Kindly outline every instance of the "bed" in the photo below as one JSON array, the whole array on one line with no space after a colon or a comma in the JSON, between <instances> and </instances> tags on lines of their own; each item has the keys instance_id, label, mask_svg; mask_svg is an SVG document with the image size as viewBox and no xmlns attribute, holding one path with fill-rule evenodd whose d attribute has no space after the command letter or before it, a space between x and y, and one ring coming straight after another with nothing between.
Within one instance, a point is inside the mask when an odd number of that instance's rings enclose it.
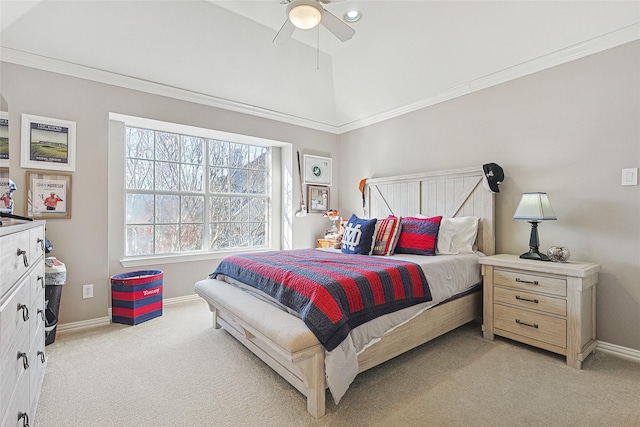
<instances>
[{"instance_id":1,"label":"bed","mask_svg":"<svg viewBox=\"0 0 640 427\"><path fill-rule=\"evenodd\" d=\"M433 290L434 298L356 327L336 349L328 351L300 317L282 308L267 295L250 291L236 280L223 281L224 275L199 281L195 286L196 293L206 300L213 315L213 325L216 330L222 327L307 397L307 411L317 419L325 414L326 390L328 385L337 403L346 390L350 382L356 375L480 317L482 309L482 294L479 283L471 283L447 293L438 292L438 280L429 276L429 285ZM432 262L446 262L448 271L463 269L459 266L473 264L473 273L463 273L467 281L481 282L480 269L476 257L494 254L494 194L483 187L483 169L479 167L369 179L364 189L366 211L358 213L363 217L373 218L422 216L426 217L441 216L447 218L478 217L477 235L474 248L479 253L425 257L404 254L398 257L413 262L419 257ZM347 378L346 384L338 384L335 378ZM314 249L313 251L333 251L330 249ZM373 335L365 331L378 330Z\"/></svg>"}]
</instances>

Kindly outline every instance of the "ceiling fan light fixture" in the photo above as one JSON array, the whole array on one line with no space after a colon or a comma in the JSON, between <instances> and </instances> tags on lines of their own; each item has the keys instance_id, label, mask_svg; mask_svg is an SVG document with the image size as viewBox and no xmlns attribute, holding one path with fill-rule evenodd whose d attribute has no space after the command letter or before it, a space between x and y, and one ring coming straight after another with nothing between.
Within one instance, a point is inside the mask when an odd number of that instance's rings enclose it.
<instances>
[{"instance_id":1,"label":"ceiling fan light fixture","mask_svg":"<svg viewBox=\"0 0 640 427\"><path fill-rule=\"evenodd\" d=\"M300 29L309 29L313 28L319 24L322 18L323 10L322 6L315 1L311 0L296 0L288 5L287 14L289 19L294 26Z\"/></svg>"},{"instance_id":2,"label":"ceiling fan light fixture","mask_svg":"<svg viewBox=\"0 0 640 427\"><path fill-rule=\"evenodd\" d=\"M354 23L359 21L362 17L362 15L361 11L357 10L350 10L346 12L345 12L343 16L343 18L346 22L350 23Z\"/></svg>"}]
</instances>

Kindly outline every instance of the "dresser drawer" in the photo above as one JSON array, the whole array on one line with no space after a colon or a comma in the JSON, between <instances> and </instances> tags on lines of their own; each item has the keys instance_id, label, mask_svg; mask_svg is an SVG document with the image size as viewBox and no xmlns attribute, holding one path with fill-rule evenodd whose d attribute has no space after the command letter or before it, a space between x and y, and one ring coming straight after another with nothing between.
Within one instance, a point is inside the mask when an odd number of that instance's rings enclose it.
<instances>
[{"instance_id":1,"label":"dresser drawer","mask_svg":"<svg viewBox=\"0 0 640 427\"><path fill-rule=\"evenodd\" d=\"M559 318L536 312L510 307L500 304L495 304L494 309L494 323L495 329L499 329L547 343L562 348L566 348L566 319Z\"/></svg>"},{"instance_id":2,"label":"dresser drawer","mask_svg":"<svg viewBox=\"0 0 640 427\"><path fill-rule=\"evenodd\" d=\"M2 267L0 270L0 299L28 269L28 265L25 265L25 257L29 263L29 256L30 252L29 241L29 231L21 232L2 237L2 251L0 254L0 264ZM24 250L24 256L19 254Z\"/></svg>"},{"instance_id":3,"label":"dresser drawer","mask_svg":"<svg viewBox=\"0 0 640 427\"><path fill-rule=\"evenodd\" d=\"M535 292L539 292L559 296L567 296L566 284L566 280L550 277L527 273L507 270L495 269L493 273L493 280L495 285Z\"/></svg>"},{"instance_id":4,"label":"dresser drawer","mask_svg":"<svg viewBox=\"0 0 640 427\"><path fill-rule=\"evenodd\" d=\"M26 283L29 278L27 277L6 300L0 307L0 342L2 345L0 348L0 359L4 358L7 350L16 337L22 334L29 336L29 319L33 314L30 310L30 303L29 288Z\"/></svg>"},{"instance_id":5,"label":"dresser drawer","mask_svg":"<svg viewBox=\"0 0 640 427\"><path fill-rule=\"evenodd\" d=\"M494 301L498 302L541 311L561 316L567 316L567 308L566 299L553 297L524 291L500 287L494 287Z\"/></svg>"},{"instance_id":6,"label":"dresser drawer","mask_svg":"<svg viewBox=\"0 0 640 427\"><path fill-rule=\"evenodd\" d=\"M7 405L16 386L25 372L28 374L28 367L26 370L24 363L26 361L30 367L31 361L29 358L29 336L26 334L21 334L18 338L3 350L3 356L0 367L0 413L4 413ZM19 358L19 354L25 356Z\"/></svg>"}]
</instances>

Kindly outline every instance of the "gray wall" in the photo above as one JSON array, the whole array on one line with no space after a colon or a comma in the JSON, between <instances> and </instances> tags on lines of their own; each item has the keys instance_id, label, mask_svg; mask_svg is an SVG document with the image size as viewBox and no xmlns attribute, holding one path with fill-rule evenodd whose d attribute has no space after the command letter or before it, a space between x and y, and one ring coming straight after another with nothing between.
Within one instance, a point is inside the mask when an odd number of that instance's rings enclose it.
<instances>
[{"instance_id":1,"label":"gray wall","mask_svg":"<svg viewBox=\"0 0 640 427\"><path fill-rule=\"evenodd\" d=\"M602 265L597 292L597 335L599 340L640 351L640 186L621 186L621 168L640 167L640 42L634 42L594 55L340 136L341 157L340 168L341 208L343 212L361 212L357 185L361 178L481 165L493 161L503 167L506 177L497 195L497 252L519 254L527 251L530 225L523 221L513 221L512 216L523 191L547 191L558 219L539 225L541 248L557 245L569 246L574 260L592 261Z\"/></svg>"},{"instance_id":2,"label":"gray wall","mask_svg":"<svg viewBox=\"0 0 640 427\"><path fill-rule=\"evenodd\" d=\"M110 233L122 233L121 228L109 229L110 206L107 201L109 179L113 173L123 173L122 165L109 165L109 113L112 112L254 136L291 143L295 160L295 152L334 157L334 182L338 181L337 137L331 134L229 111L122 88L8 63L0 62L1 79L0 91L8 101L10 125L11 176L21 190L14 195L17 214L24 214L25 169L20 168L20 122L22 113L75 121L77 125L77 151L76 170L72 176L72 219L51 219L47 221L47 235L54 245L53 255L65 263L67 270L67 283L63 289L59 316L61 324L86 321L107 316L110 303L110 276L121 272L157 268L164 270L164 298L171 298L193 294L193 283L206 277L213 269L218 261L215 257L207 261L187 262L130 268L123 268L119 262L120 248L109 248ZM293 217L292 247L311 247L331 223L320 214L311 214L303 218ZM294 167L293 210L297 210L301 202L296 167ZM82 299L82 284L94 284L94 299ZM335 184L331 191L331 197L338 201L339 193Z\"/></svg>"},{"instance_id":3,"label":"gray wall","mask_svg":"<svg viewBox=\"0 0 640 427\"><path fill-rule=\"evenodd\" d=\"M240 114L1 62L2 77L0 90L8 101L11 123L20 123L21 112L76 121L78 129L77 171L73 174L73 219L47 221L47 233L56 246L54 254L66 263L69 271L61 303L61 323L76 322L106 316L109 299L109 276L117 272L109 260L108 234L121 231L107 228L108 208L105 199L110 171L108 160L108 112L115 112L292 142L294 151L331 156L334 160L334 185L331 196L344 216L361 210L358 182L361 178L499 163L508 175L497 197L497 252L522 253L528 249L529 223L511 220L522 191L547 191L559 220L540 224L541 246L562 245L570 247L573 259L597 262L603 266L597 293L597 334L602 341L640 350L640 187L621 187L621 169L640 165L640 42L634 42L582 59L339 136ZM208 274L215 263L205 262L174 264L165 268L165 297L191 295L193 283ZM294 247L312 246L327 224L319 215L294 220ZM10 125L12 178L24 187L24 170L19 167L19 125ZM81 287L88 282L96 285L94 299L81 300ZM299 190L294 179L293 207L299 204ZM20 211L24 203L21 191L16 202Z\"/></svg>"}]
</instances>

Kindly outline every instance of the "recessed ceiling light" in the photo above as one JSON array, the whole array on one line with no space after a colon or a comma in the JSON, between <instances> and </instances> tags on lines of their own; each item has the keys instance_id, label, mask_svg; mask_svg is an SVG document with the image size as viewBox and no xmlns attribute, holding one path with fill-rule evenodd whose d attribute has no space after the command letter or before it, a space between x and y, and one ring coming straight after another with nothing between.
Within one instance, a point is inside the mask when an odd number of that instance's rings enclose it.
<instances>
[{"instance_id":1,"label":"recessed ceiling light","mask_svg":"<svg viewBox=\"0 0 640 427\"><path fill-rule=\"evenodd\" d=\"M348 10L343 16L344 20L349 23L354 23L358 21L362 18L362 13L358 10Z\"/></svg>"}]
</instances>

